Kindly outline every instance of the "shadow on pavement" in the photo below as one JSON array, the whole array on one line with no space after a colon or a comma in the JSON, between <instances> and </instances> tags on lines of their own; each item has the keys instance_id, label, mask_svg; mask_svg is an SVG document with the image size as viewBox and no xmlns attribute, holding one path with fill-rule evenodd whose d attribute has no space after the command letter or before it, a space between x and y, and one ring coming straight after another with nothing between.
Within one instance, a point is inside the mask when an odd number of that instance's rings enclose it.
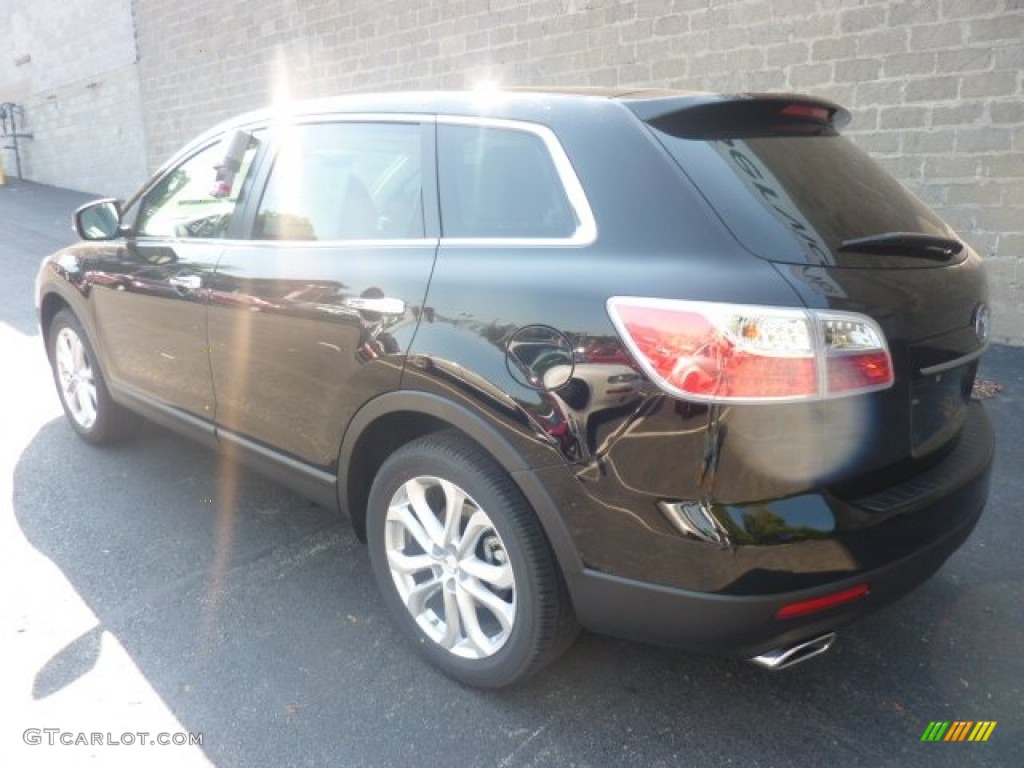
<instances>
[{"instance_id":1,"label":"shadow on pavement","mask_svg":"<svg viewBox=\"0 0 1024 768\"><path fill-rule=\"evenodd\" d=\"M224 476L216 456L154 426L133 442L100 450L80 443L61 419L44 426L20 458L13 481L16 518L31 544L55 562L100 621L36 671L33 698L45 698L72 683L96 664L102 631L113 633L186 730L205 733L204 752L218 766L289 765L722 765L820 765L825 757L835 765L964 765L966 745L922 745L918 739L930 720L998 720L992 741L971 751L970 765L1007 765L1021 738L1022 570L1007 532L1015 530L1021 485L998 491L973 538L927 585L906 599L842 632L835 652L785 673L771 675L739 661L687 655L585 634L565 658L532 681L509 691L485 694L456 686L427 666L392 627L377 596L364 549L343 520L258 476L243 471L234 510L218 507L218 486ZM994 406L997 424L1004 410L1019 410L1021 384L1014 384ZM1004 457L995 483L1012 473ZM1007 357L1016 365L1023 357L1017 349Z\"/></svg>"}]
</instances>

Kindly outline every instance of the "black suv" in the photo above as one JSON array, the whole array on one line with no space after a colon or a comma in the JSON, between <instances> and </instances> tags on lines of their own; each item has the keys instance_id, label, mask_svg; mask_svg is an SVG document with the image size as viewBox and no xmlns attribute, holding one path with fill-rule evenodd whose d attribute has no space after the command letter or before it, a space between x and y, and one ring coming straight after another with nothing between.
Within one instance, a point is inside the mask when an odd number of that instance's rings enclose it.
<instances>
[{"instance_id":1,"label":"black suv","mask_svg":"<svg viewBox=\"0 0 1024 768\"><path fill-rule=\"evenodd\" d=\"M81 241L44 261L37 281L38 314L58 390L73 429L95 444L129 434L139 414L230 452L329 506L345 509L368 550L384 599L403 629L444 672L473 686L500 687L537 670L572 643L577 627L691 649L729 652L778 669L825 651L836 626L896 598L930 576L969 535L986 501L994 437L981 407L969 397L989 326L980 258L928 209L837 132L849 115L836 104L805 96L700 94L663 91L538 91L366 95L249 114L209 131L180 152L128 201L98 200L75 213Z\"/></svg>"}]
</instances>

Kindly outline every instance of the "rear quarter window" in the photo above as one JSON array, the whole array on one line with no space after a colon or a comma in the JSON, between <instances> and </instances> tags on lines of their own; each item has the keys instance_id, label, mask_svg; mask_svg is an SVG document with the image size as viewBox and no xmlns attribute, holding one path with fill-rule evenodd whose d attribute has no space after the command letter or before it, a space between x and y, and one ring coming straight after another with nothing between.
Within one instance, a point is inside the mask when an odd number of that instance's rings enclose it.
<instances>
[{"instance_id":1,"label":"rear quarter window","mask_svg":"<svg viewBox=\"0 0 1024 768\"><path fill-rule=\"evenodd\" d=\"M547 146L540 136L530 131L479 125L458 125L440 124L438 128L438 166L443 237L449 238L570 238L576 233L579 223Z\"/></svg>"}]
</instances>

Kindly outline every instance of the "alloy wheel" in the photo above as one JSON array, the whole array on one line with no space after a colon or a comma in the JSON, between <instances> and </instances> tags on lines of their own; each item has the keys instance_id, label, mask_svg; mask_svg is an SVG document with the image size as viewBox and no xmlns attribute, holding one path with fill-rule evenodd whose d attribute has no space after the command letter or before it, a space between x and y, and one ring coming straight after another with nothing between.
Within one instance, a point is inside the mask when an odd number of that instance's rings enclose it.
<instances>
[{"instance_id":1,"label":"alloy wheel","mask_svg":"<svg viewBox=\"0 0 1024 768\"><path fill-rule=\"evenodd\" d=\"M60 329L55 344L55 360L58 381L62 397L72 418L79 427L88 431L95 424L97 416L97 392L92 364L81 338L72 328L66 326Z\"/></svg>"},{"instance_id":2,"label":"alloy wheel","mask_svg":"<svg viewBox=\"0 0 1024 768\"><path fill-rule=\"evenodd\" d=\"M455 656L471 659L482 659L493 655L503 647L511 634L516 617L516 590L515 577L504 543L487 513L458 485L439 477L419 476L404 482L395 493L387 509L384 538L388 567L400 598L423 632L432 640Z\"/></svg>"}]
</instances>

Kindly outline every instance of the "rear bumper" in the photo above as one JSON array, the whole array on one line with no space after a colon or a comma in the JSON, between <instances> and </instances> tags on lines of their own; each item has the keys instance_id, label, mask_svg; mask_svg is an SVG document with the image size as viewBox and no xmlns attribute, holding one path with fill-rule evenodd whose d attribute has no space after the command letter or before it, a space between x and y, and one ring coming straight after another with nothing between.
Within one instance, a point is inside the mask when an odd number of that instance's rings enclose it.
<instances>
[{"instance_id":1,"label":"rear bumper","mask_svg":"<svg viewBox=\"0 0 1024 768\"><path fill-rule=\"evenodd\" d=\"M945 537L891 565L831 583L828 587L770 596L748 597L699 593L651 584L586 570L576 578L571 586L575 609L582 626L596 632L646 642L700 651L752 656L826 632L897 599L930 577L967 538L980 516L980 505ZM774 615L783 605L843 590L865 582L870 585L870 594L854 602L800 619L775 620Z\"/></svg>"},{"instance_id":2,"label":"rear bumper","mask_svg":"<svg viewBox=\"0 0 1024 768\"><path fill-rule=\"evenodd\" d=\"M981 407L972 407L970 432L959 447L931 473L937 484L945 472L945 481L935 486L926 476L913 480L919 492L911 499L906 496L872 525L869 518L879 512L859 507L862 528L831 537L827 541L805 542L794 547L830 547L844 554L846 566L813 574L788 573L783 579L769 571L749 571L741 582L723 590L703 592L588 569L566 575L580 624L599 633L687 649L750 656L819 635L899 598L926 580L961 546L976 525L987 499L994 438ZM867 582L871 592L855 601L798 618L775 619L776 612L784 605L838 592ZM756 545L717 549L706 554L734 562L743 555L779 549L779 545ZM808 584L806 588L775 590L779 584ZM878 493L869 498L879 502Z\"/></svg>"}]
</instances>

